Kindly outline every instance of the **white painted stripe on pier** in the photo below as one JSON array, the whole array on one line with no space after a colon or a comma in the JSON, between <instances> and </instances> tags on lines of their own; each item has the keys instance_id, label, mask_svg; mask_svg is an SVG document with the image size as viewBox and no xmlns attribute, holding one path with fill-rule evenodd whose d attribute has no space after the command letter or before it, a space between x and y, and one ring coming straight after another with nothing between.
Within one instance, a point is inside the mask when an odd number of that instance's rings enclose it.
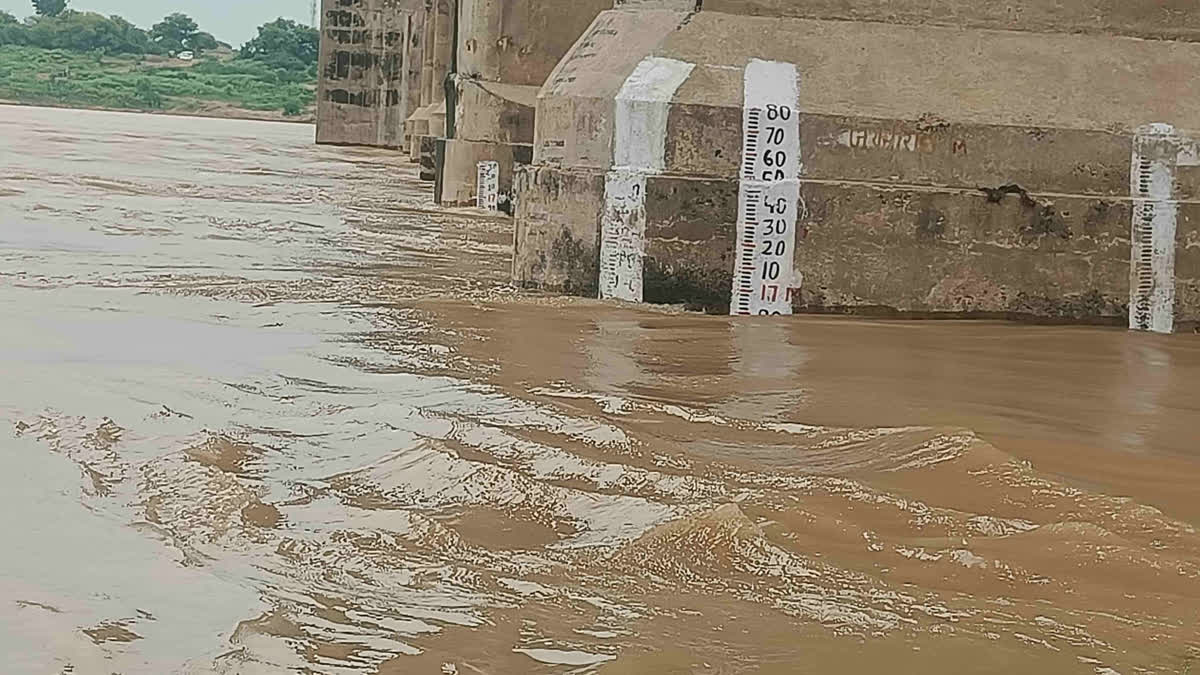
<instances>
[{"instance_id":1,"label":"white painted stripe on pier","mask_svg":"<svg viewBox=\"0 0 1200 675\"><path fill-rule=\"evenodd\" d=\"M662 172L665 167L665 152L669 105L681 85L687 80L694 68L694 64L667 58L649 57L641 61L625 81L616 98L614 149L614 167L636 169L654 173Z\"/></svg>"},{"instance_id":2,"label":"white painted stripe on pier","mask_svg":"<svg viewBox=\"0 0 1200 675\"><path fill-rule=\"evenodd\" d=\"M786 63L752 60L746 68L743 119L743 148L731 310L732 315L786 315L792 313L792 297L797 285L793 280L797 222L800 208L800 178L801 170L799 116L799 80L795 65Z\"/></svg>"},{"instance_id":3,"label":"white painted stripe on pier","mask_svg":"<svg viewBox=\"0 0 1200 675\"><path fill-rule=\"evenodd\" d=\"M1174 329L1174 309L1176 289L1175 268L1178 204L1175 200L1175 173L1181 162L1186 165L1196 161L1195 144L1180 138L1172 126L1165 124L1151 124L1138 129L1133 141L1133 153L1131 165L1131 195L1134 202L1131 237L1131 270L1129 320L1131 330L1172 333Z\"/></svg>"},{"instance_id":4,"label":"white painted stripe on pier","mask_svg":"<svg viewBox=\"0 0 1200 675\"><path fill-rule=\"evenodd\" d=\"M605 184L605 210L602 218L599 285L601 298L640 302L644 299L645 215L646 176L664 171L669 106L679 88L695 69L693 64L671 59L649 57L641 61L624 83L615 100L614 162Z\"/></svg>"}]
</instances>

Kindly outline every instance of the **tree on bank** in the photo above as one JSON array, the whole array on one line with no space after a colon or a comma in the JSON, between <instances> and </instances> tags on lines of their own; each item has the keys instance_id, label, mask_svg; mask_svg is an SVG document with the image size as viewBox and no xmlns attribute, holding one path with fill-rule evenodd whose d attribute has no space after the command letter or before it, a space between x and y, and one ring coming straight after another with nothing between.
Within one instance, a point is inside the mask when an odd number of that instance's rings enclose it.
<instances>
[{"instance_id":1,"label":"tree on bank","mask_svg":"<svg viewBox=\"0 0 1200 675\"><path fill-rule=\"evenodd\" d=\"M51 17L59 17L66 9L68 4L67 0L31 0L35 13L40 16Z\"/></svg>"},{"instance_id":2,"label":"tree on bank","mask_svg":"<svg viewBox=\"0 0 1200 675\"><path fill-rule=\"evenodd\" d=\"M119 16L107 17L92 12L68 11L57 17L35 16L23 23L8 20L12 16L0 13L0 45L16 45L111 55L125 54L138 55L155 52L156 48L150 41L146 33Z\"/></svg>"},{"instance_id":3,"label":"tree on bank","mask_svg":"<svg viewBox=\"0 0 1200 675\"><path fill-rule=\"evenodd\" d=\"M141 54L153 53L155 48L147 31L140 28L118 15L113 15L108 18L117 48L110 49L110 53Z\"/></svg>"},{"instance_id":4,"label":"tree on bank","mask_svg":"<svg viewBox=\"0 0 1200 675\"><path fill-rule=\"evenodd\" d=\"M308 69L316 64L319 52L320 34L317 30L288 19L279 18L258 28L258 35L243 46L240 51L240 57L260 61L277 68L296 71Z\"/></svg>"},{"instance_id":5,"label":"tree on bank","mask_svg":"<svg viewBox=\"0 0 1200 675\"><path fill-rule=\"evenodd\" d=\"M246 44L235 58L201 58L187 68L142 56L174 54L190 50L202 56L203 50L232 49L201 30L196 21L179 12L166 17L147 32L121 17L65 8L69 0L62 0L61 6L47 6L46 12L58 11L57 17L40 13L23 20L0 10L0 99L35 103L146 110L191 110L203 102L220 101L248 110L281 111L288 116L304 115L314 103L319 32L283 18L260 26L257 37Z\"/></svg>"},{"instance_id":6,"label":"tree on bank","mask_svg":"<svg viewBox=\"0 0 1200 675\"><path fill-rule=\"evenodd\" d=\"M23 44L24 29L15 16L10 13L0 10L0 46L7 44Z\"/></svg>"},{"instance_id":7,"label":"tree on bank","mask_svg":"<svg viewBox=\"0 0 1200 675\"><path fill-rule=\"evenodd\" d=\"M200 31L198 24L192 19L183 13L173 13L151 28L150 34L151 40L164 51L175 53L187 50L192 51L198 54L206 50L216 49L218 44L214 36L209 33Z\"/></svg>"}]
</instances>

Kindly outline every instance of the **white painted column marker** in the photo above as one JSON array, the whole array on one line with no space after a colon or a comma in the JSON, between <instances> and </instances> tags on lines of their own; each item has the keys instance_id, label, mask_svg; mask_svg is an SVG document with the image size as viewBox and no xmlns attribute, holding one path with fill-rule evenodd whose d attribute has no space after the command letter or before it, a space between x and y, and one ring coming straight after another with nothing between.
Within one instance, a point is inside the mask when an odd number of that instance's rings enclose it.
<instances>
[{"instance_id":1,"label":"white painted column marker","mask_svg":"<svg viewBox=\"0 0 1200 675\"><path fill-rule=\"evenodd\" d=\"M678 89L690 75L695 65L671 59L649 57L641 61L624 83L615 101L614 165L605 178L605 210L602 218L599 286L601 298L639 302L643 301L646 214L645 209L646 177L665 170L666 135L669 105Z\"/></svg>"},{"instance_id":2,"label":"white painted column marker","mask_svg":"<svg viewBox=\"0 0 1200 675\"><path fill-rule=\"evenodd\" d=\"M746 67L743 118L743 159L740 181L735 264L733 279L731 315L786 315L792 313L792 304L796 231L800 200L799 179L801 170L797 71L793 64L753 60Z\"/></svg>"}]
</instances>

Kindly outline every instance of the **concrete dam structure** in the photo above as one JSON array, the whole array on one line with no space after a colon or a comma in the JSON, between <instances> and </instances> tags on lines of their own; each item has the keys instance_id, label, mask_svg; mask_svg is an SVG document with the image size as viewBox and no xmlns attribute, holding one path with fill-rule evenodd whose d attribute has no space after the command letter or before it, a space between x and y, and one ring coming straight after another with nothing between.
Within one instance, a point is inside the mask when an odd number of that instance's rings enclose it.
<instances>
[{"instance_id":1,"label":"concrete dam structure","mask_svg":"<svg viewBox=\"0 0 1200 675\"><path fill-rule=\"evenodd\" d=\"M984 2L849 0L623 0L583 3L483 0L428 0L423 9L406 10L420 30L420 73L406 130L409 150L444 205L475 203L479 162L494 162L502 204L511 192L515 218L514 280L527 288L740 314L847 313L904 316L1018 317L1071 322L1121 323L1166 333L1200 324L1200 156L1194 131L1200 129L1200 13L1181 0Z\"/></svg>"},{"instance_id":2,"label":"concrete dam structure","mask_svg":"<svg viewBox=\"0 0 1200 675\"><path fill-rule=\"evenodd\" d=\"M434 182L436 202L452 205L474 203L477 196L476 173L480 161L496 162L500 191L508 205L514 165L531 163L537 91L553 69L599 12L611 6L611 0L580 0L569 4L548 0L325 0L321 79L323 105L318 114L318 142L358 144L402 148L421 166L421 177ZM354 57L345 67L344 30L351 26L368 35L383 35L362 49L375 52ZM368 93L358 95L342 92L345 79L354 82ZM398 26L407 30L405 40L391 38ZM394 90L407 95L379 96L374 90Z\"/></svg>"},{"instance_id":3,"label":"concrete dam structure","mask_svg":"<svg viewBox=\"0 0 1200 675\"><path fill-rule=\"evenodd\" d=\"M322 0L322 30L317 98L317 142L322 144L359 145L398 148L407 146L404 122L415 108L420 94L421 63L415 57L421 51L424 14L415 11L419 0Z\"/></svg>"}]
</instances>

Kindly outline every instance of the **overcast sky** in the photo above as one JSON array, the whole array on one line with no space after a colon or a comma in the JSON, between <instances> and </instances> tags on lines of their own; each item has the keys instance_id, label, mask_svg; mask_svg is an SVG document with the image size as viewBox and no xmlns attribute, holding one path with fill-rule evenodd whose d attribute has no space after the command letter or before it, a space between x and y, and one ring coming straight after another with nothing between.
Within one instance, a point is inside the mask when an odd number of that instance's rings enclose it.
<instances>
[{"instance_id":1,"label":"overcast sky","mask_svg":"<svg viewBox=\"0 0 1200 675\"><path fill-rule=\"evenodd\" d=\"M69 0L69 7L84 11L93 11L107 15L118 14L144 28L148 28L166 15L177 11L185 13L197 21L202 30L212 33L218 40L230 43L236 47L255 36L257 26L282 16L307 24L310 19L311 0ZM33 13L31 0L0 0L0 8L22 18Z\"/></svg>"}]
</instances>

